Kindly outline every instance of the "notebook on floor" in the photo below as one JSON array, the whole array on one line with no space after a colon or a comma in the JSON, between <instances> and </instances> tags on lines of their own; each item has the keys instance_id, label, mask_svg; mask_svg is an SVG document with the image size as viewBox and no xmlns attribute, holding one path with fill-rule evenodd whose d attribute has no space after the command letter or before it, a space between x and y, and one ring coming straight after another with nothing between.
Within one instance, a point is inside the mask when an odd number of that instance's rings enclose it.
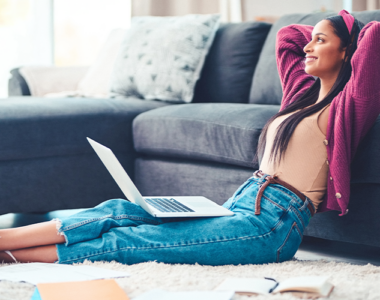
<instances>
[{"instance_id":1,"label":"notebook on floor","mask_svg":"<svg viewBox=\"0 0 380 300\"><path fill-rule=\"evenodd\" d=\"M234 215L234 213L210 200L202 196L192 196L188 197L182 196L158 196L142 197L140 193L120 163L112 151L112 150L100 144L89 138L87 139L122 191L129 201L133 202L141 206L146 211L153 216L162 218L165 217L208 217L227 216Z\"/></svg>"},{"instance_id":2,"label":"notebook on floor","mask_svg":"<svg viewBox=\"0 0 380 300\"><path fill-rule=\"evenodd\" d=\"M89 281L70 282L48 283L42 283L38 284L30 300L106 300L129 300L129 298L115 280L93 280Z\"/></svg>"}]
</instances>

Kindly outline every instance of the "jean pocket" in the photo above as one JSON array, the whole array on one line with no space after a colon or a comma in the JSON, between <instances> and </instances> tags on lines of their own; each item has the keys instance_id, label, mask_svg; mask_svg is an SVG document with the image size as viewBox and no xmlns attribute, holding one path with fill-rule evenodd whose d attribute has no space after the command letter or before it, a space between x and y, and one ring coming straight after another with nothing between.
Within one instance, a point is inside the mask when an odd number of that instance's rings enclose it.
<instances>
[{"instance_id":1,"label":"jean pocket","mask_svg":"<svg viewBox=\"0 0 380 300\"><path fill-rule=\"evenodd\" d=\"M305 213L298 210L298 209L292 206L290 206L291 215L293 215L294 219L300 223L300 227L304 228L302 229L306 228L308 221L305 225L305 220L302 215Z\"/></svg>"},{"instance_id":2,"label":"jean pocket","mask_svg":"<svg viewBox=\"0 0 380 300\"><path fill-rule=\"evenodd\" d=\"M280 247L277 250L277 256L276 261L278 262L282 262L288 260L289 260L294 256L297 251L302 240L302 233L298 226L296 222L294 222L291 227L284 240Z\"/></svg>"}]
</instances>

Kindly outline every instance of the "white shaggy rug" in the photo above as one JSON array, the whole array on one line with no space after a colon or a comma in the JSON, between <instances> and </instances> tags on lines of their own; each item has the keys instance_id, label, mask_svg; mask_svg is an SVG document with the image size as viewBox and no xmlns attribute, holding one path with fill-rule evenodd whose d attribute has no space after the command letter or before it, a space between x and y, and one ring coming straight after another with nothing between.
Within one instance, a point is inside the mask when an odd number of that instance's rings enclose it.
<instances>
[{"instance_id":1,"label":"white shaggy rug","mask_svg":"<svg viewBox=\"0 0 380 300\"><path fill-rule=\"evenodd\" d=\"M295 259L287 262L262 265L243 265L235 266L229 265L216 267L196 265L172 265L161 263L151 262L132 265L125 265L113 262L109 263L103 262L92 263L87 261L83 264L104 268L128 272L132 275L127 278L115 279L131 299L147 291L156 288L172 291L211 290L228 277L273 277L280 281L290 277L310 275L330 275L330 282L336 286L329 299L361 299L376 300L380 299L380 268L372 265L353 265L346 263L334 262L322 260L316 261L299 261ZM0 300L29 300L35 288L30 284L1 281L0 286ZM242 299L298 299L286 294L252 297L235 295L233 300Z\"/></svg>"}]
</instances>

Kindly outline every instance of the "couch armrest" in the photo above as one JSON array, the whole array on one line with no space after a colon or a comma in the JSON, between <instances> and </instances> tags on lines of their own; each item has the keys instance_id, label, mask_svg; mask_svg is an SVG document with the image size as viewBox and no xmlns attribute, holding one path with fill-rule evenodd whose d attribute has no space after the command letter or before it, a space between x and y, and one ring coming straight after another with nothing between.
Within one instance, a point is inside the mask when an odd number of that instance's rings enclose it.
<instances>
[{"instance_id":1,"label":"couch armrest","mask_svg":"<svg viewBox=\"0 0 380 300\"><path fill-rule=\"evenodd\" d=\"M33 66L28 67L21 67L11 71L12 77L9 81L9 95L12 96L26 95L37 96L43 96L49 93L53 93L69 91L76 91L80 81L85 75L88 69L88 66L63 67L47 66Z\"/></svg>"},{"instance_id":2,"label":"couch armrest","mask_svg":"<svg viewBox=\"0 0 380 300\"><path fill-rule=\"evenodd\" d=\"M8 82L8 94L10 97L15 96L30 96L31 94L28 85L23 77L19 72L19 68L15 68L10 71L11 75L12 75Z\"/></svg>"}]
</instances>

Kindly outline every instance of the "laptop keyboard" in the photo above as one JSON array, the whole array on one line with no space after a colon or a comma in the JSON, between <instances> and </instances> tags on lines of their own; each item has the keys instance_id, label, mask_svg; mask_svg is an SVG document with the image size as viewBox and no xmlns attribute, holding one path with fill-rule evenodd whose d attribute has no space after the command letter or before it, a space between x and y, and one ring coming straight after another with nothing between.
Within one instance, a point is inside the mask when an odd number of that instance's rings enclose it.
<instances>
[{"instance_id":1,"label":"laptop keyboard","mask_svg":"<svg viewBox=\"0 0 380 300\"><path fill-rule=\"evenodd\" d=\"M183 204L172 198L169 199L165 198L145 198L145 201L152 206L158 210L162 212L193 212L195 211L191 209Z\"/></svg>"}]
</instances>

